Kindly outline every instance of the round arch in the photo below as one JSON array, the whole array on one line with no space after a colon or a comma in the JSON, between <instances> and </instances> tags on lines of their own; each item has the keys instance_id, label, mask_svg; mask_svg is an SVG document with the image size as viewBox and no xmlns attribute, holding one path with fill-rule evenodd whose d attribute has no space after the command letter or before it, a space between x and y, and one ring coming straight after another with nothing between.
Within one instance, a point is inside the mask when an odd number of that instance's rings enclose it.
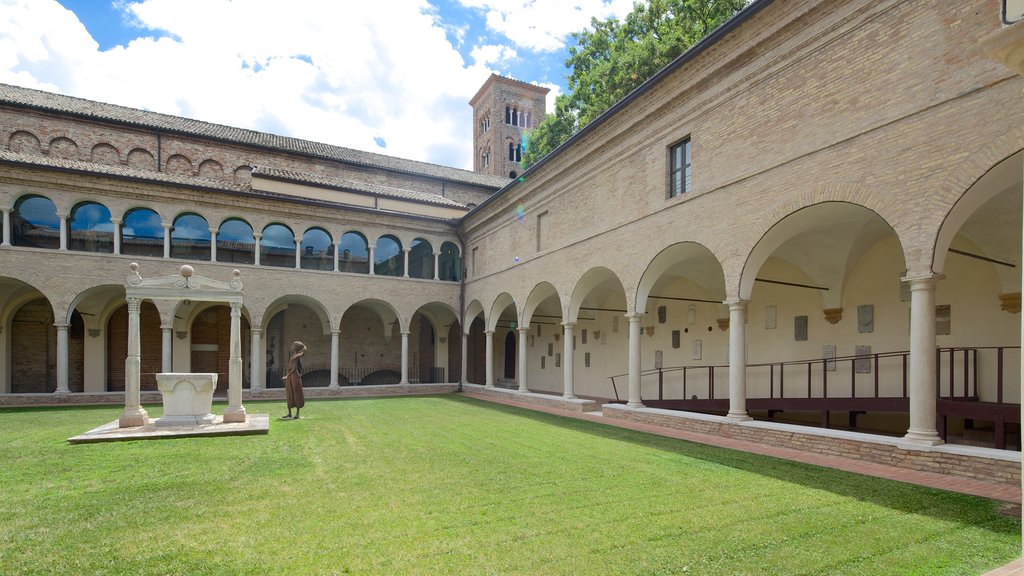
<instances>
[{"instance_id":1,"label":"round arch","mask_svg":"<svg viewBox=\"0 0 1024 576\"><path fill-rule=\"evenodd\" d=\"M723 268L720 262L710 249L696 242L681 242L667 247L657 254L651 261L641 277L637 290L634 309L639 312L646 312L648 300L651 296L652 291L665 277L684 277L696 284L712 299L716 299L720 302L725 299L725 277Z\"/></svg>"}]
</instances>

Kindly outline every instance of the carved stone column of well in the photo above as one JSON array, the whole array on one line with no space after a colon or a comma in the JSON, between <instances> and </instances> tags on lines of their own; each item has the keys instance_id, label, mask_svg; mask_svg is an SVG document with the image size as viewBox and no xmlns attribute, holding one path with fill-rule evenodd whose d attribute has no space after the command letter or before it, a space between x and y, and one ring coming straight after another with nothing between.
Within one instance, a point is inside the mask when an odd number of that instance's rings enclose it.
<instances>
[{"instance_id":1,"label":"carved stone column of well","mask_svg":"<svg viewBox=\"0 0 1024 576\"><path fill-rule=\"evenodd\" d=\"M567 399L573 399L577 397L574 394L574 352L573 347L575 322L565 322L563 326L563 389L564 387L563 397Z\"/></svg>"},{"instance_id":2,"label":"carved stone column of well","mask_svg":"<svg viewBox=\"0 0 1024 576\"><path fill-rule=\"evenodd\" d=\"M121 219L112 217L110 220L113 228L113 255L120 255L121 251L122 231L121 227L122 221Z\"/></svg>"},{"instance_id":3,"label":"carved stone column of well","mask_svg":"<svg viewBox=\"0 0 1024 576\"><path fill-rule=\"evenodd\" d=\"M164 249L163 257L166 259L169 259L171 254L171 234L172 224L164 222L161 223L164 231L164 241L163 245Z\"/></svg>"},{"instance_id":4,"label":"carved stone column of well","mask_svg":"<svg viewBox=\"0 0 1024 576\"><path fill-rule=\"evenodd\" d=\"M468 343L469 335L465 332L460 330L461 336L461 367L459 384L464 384L468 383L467 373L468 369Z\"/></svg>"},{"instance_id":5,"label":"carved stone column of well","mask_svg":"<svg viewBox=\"0 0 1024 576\"><path fill-rule=\"evenodd\" d=\"M374 256L375 250L375 245L368 245L368 265L369 275L375 275L375 260Z\"/></svg>"},{"instance_id":6,"label":"carved stone column of well","mask_svg":"<svg viewBox=\"0 0 1024 576\"><path fill-rule=\"evenodd\" d=\"M299 237L294 237L295 247L295 258L294 269L301 269L301 243L302 239Z\"/></svg>"},{"instance_id":7,"label":"carved stone column of well","mask_svg":"<svg viewBox=\"0 0 1024 576\"><path fill-rule=\"evenodd\" d=\"M440 252L433 252L433 258L434 265L433 267L434 271L433 280L440 280L439 275L439 260Z\"/></svg>"},{"instance_id":8,"label":"carved stone column of well","mask_svg":"<svg viewBox=\"0 0 1024 576\"><path fill-rule=\"evenodd\" d=\"M942 278L938 274L916 277L909 277L902 279L910 284L911 300L909 367L910 425L904 440L908 444L929 446L941 444L943 440L938 436L936 424L937 363L935 316L935 294L937 282Z\"/></svg>"},{"instance_id":9,"label":"carved stone column of well","mask_svg":"<svg viewBox=\"0 0 1024 576\"><path fill-rule=\"evenodd\" d=\"M161 325L162 339L162 359L161 372L165 373L169 373L173 372L172 365L172 349L173 343L172 336L173 326L169 325Z\"/></svg>"},{"instance_id":10,"label":"carved stone column of well","mask_svg":"<svg viewBox=\"0 0 1024 576\"><path fill-rule=\"evenodd\" d=\"M141 407L140 396L141 359L139 325L140 318L141 298L127 298L128 308L128 354L125 361L125 409L119 419L119 427L132 427L145 425L148 421L148 414L145 409Z\"/></svg>"},{"instance_id":11,"label":"carved stone column of well","mask_svg":"<svg viewBox=\"0 0 1024 576\"><path fill-rule=\"evenodd\" d=\"M403 253L403 277L407 278L410 277L409 272L409 256L411 249L407 247L402 249Z\"/></svg>"},{"instance_id":12,"label":"carved stone column of well","mask_svg":"<svg viewBox=\"0 0 1024 576\"><path fill-rule=\"evenodd\" d=\"M2 241L0 245L7 246L11 246L11 227L10 210L4 208L2 211L3 224L2 235Z\"/></svg>"},{"instance_id":13,"label":"carved stone column of well","mask_svg":"<svg viewBox=\"0 0 1024 576\"><path fill-rule=\"evenodd\" d=\"M518 390L522 393L528 392L527 377L527 346L529 330L529 325L525 326L519 326L517 329L519 342L518 351L518 363L517 370Z\"/></svg>"},{"instance_id":14,"label":"carved stone column of well","mask_svg":"<svg viewBox=\"0 0 1024 576\"><path fill-rule=\"evenodd\" d=\"M400 384L409 384L408 371L409 365L408 361L409 343L409 331L403 330L401 333L401 380Z\"/></svg>"},{"instance_id":15,"label":"carved stone column of well","mask_svg":"<svg viewBox=\"0 0 1024 576\"><path fill-rule=\"evenodd\" d=\"M70 394L69 383L69 364L68 331L69 325L65 323L56 323L55 325L57 332L57 357L56 361L57 379L56 394L61 395Z\"/></svg>"},{"instance_id":16,"label":"carved stone column of well","mask_svg":"<svg viewBox=\"0 0 1024 576\"><path fill-rule=\"evenodd\" d=\"M210 227L209 231L211 235L210 254L211 254L210 258L211 262L217 262L217 239L218 229Z\"/></svg>"},{"instance_id":17,"label":"carved stone column of well","mask_svg":"<svg viewBox=\"0 0 1024 576\"><path fill-rule=\"evenodd\" d=\"M58 213L60 231L59 234L60 236L59 251L68 251L68 214L64 213Z\"/></svg>"},{"instance_id":18,"label":"carved stone column of well","mask_svg":"<svg viewBox=\"0 0 1024 576\"><path fill-rule=\"evenodd\" d=\"M228 406L225 410L223 419L225 423L246 421L246 411L242 404L242 365L240 333L241 302L231 302L230 331L229 345L230 349L229 368Z\"/></svg>"},{"instance_id":19,"label":"carved stone column of well","mask_svg":"<svg viewBox=\"0 0 1024 576\"><path fill-rule=\"evenodd\" d=\"M629 351L628 358L628 396L627 407L640 408L644 407L641 396L641 322L643 317L642 313L626 314L629 323L628 342Z\"/></svg>"},{"instance_id":20,"label":"carved stone column of well","mask_svg":"<svg viewBox=\"0 0 1024 576\"><path fill-rule=\"evenodd\" d=\"M254 233L254 238L255 242L254 247L255 252L254 255L254 263L257 267L261 265L261 245L262 233Z\"/></svg>"},{"instance_id":21,"label":"carved stone column of well","mask_svg":"<svg viewBox=\"0 0 1024 576\"><path fill-rule=\"evenodd\" d=\"M741 300L725 301L729 308L730 315L729 320L729 396L730 405L727 417L733 420L743 421L751 419L746 410L746 347L745 334L747 301Z\"/></svg>"},{"instance_id":22,"label":"carved stone column of well","mask_svg":"<svg viewBox=\"0 0 1024 576\"><path fill-rule=\"evenodd\" d=\"M332 389L336 389L340 388L338 379L339 365L339 354L340 332L337 330L331 330L331 354L330 354L331 370L329 386Z\"/></svg>"},{"instance_id":23,"label":"carved stone column of well","mask_svg":"<svg viewBox=\"0 0 1024 576\"><path fill-rule=\"evenodd\" d=\"M258 392L263 390L263 370L262 337L263 329L254 327L250 329L251 342L250 351L250 388L252 392Z\"/></svg>"},{"instance_id":24,"label":"carved stone column of well","mask_svg":"<svg viewBox=\"0 0 1024 576\"><path fill-rule=\"evenodd\" d=\"M494 378L493 373L494 367L493 340L494 330L487 330L485 333L485 386L489 388L494 388Z\"/></svg>"}]
</instances>

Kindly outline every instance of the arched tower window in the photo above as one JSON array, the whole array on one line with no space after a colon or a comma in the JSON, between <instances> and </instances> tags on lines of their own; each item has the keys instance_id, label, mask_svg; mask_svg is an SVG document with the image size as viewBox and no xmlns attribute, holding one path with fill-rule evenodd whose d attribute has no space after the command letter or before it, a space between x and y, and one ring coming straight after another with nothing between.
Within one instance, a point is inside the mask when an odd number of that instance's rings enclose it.
<instances>
[{"instance_id":1,"label":"arched tower window","mask_svg":"<svg viewBox=\"0 0 1024 576\"><path fill-rule=\"evenodd\" d=\"M357 232L347 232L341 238L339 249L339 271L344 272L369 274L368 245L366 238L361 234Z\"/></svg>"},{"instance_id":2,"label":"arched tower window","mask_svg":"<svg viewBox=\"0 0 1024 576\"><path fill-rule=\"evenodd\" d=\"M56 214L56 207L51 199L41 196L27 196L18 200L11 215L11 238L13 245L17 246L58 249L60 245L60 220Z\"/></svg>"},{"instance_id":3,"label":"arched tower window","mask_svg":"<svg viewBox=\"0 0 1024 576\"><path fill-rule=\"evenodd\" d=\"M260 241L261 259L261 265L292 268L295 264L295 247L294 234L288 227L281 224L270 224L264 230Z\"/></svg>"},{"instance_id":4,"label":"arched tower window","mask_svg":"<svg viewBox=\"0 0 1024 576\"><path fill-rule=\"evenodd\" d=\"M69 223L69 243L68 248L72 250L99 253L113 253L113 226L109 209L101 204L92 202L85 202L76 206L72 211Z\"/></svg>"},{"instance_id":5,"label":"arched tower window","mask_svg":"<svg viewBox=\"0 0 1024 576\"><path fill-rule=\"evenodd\" d=\"M511 108L510 106L506 106L505 111L505 120L506 124L512 124L512 113Z\"/></svg>"},{"instance_id":6,"label":"arched tower window","mask_svg":"<svg viewBox=\"0 0 1024 576\"><path fill-rule=\"evenodd\" d=\"M125 215L122 225L122 253L126 255L150 256L163 257L163 229L159 215L153 210L146 208L138 208L130 211Z\"/></svg>"},{"instance_id":7,"label":"arched tower window","mask_svg":"<svg viewBox=\"0 0 1024 576\"><path fill-rule=\"evenodd\" d=\"M217 239L217 258L219 262L247 264L254 264L256 244L253 230L249 222L236 218L225 220L219 227Z\"/></svg>"},{"instance_id":8,"label":"arched tower window","mask_svg":"<svg viewBox=\"0 0 1024 576\"><path fill-rule=\"evenodd\" d=\"M195 260L210 260L211 249L210 251L211 234L207 220L196 214L183 214L175 219L172 229L170 254L172 258L179 258Z\"/></svg>"}]
</instances>

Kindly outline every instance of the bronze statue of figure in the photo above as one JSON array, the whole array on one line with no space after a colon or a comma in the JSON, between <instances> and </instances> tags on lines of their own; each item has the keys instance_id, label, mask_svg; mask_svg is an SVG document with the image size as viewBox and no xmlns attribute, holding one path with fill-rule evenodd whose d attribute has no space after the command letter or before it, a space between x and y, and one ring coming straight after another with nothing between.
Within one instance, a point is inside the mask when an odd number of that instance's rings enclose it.
<instances>
[{"instance_id":1,"label":"bronze statue of figure","mask_svg":"<svg viewBox=\"0 0 1024 576\"><path fill-rule=\"evenodd\" d=\"M302 368L300 359L308 349L301 341L295 341L292 345L289 360L289 366L288 371L283 378L285 386L288 414L281 419L293 419L292 412L292 408L295 408L295 412L294 419L300 419L300 410L304 405L304 397L302 383Z\"/></svg>"}]
</instances>

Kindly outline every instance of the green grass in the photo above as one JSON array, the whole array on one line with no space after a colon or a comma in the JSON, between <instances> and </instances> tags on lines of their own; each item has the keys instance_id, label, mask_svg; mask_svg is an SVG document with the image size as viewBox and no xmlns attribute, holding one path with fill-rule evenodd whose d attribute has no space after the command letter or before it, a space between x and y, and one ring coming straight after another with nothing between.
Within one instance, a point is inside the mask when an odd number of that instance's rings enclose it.
<instances>
[{"instance_id":1,"label":"green grass","mask_svg":"<svg viewBox=\"0 0 1024 576\"><path fill-rule=\"evenodd\" d=\"M141 441L70 446L65 439L118 417L120 408L0 409L0 574L101 574L395 574L680 574L729 575L751 574L976 575L1011 561L1020 554L1020 520L1001 515L996 502L696 444L452 396L308 402L300 421L280 421L283 403L249 403L248 412L273 414L269 436Z\"/></svg>"}]
</instances>

